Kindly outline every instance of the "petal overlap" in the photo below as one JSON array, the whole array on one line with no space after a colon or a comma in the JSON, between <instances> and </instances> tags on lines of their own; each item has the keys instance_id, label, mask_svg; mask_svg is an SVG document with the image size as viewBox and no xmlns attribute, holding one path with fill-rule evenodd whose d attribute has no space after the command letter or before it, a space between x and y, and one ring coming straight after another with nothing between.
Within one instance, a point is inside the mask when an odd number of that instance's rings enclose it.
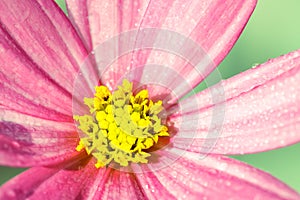
<instances>
[{"instance_id":1,"label":"petal overlap","mask_svg":"<svg viewBox=\"0 0 300 200\"><path fill-rule=\"evenodd\" d=\"M3 165L18 167L26 167L46 165L52 165L69 159L78 154L75 149L79 140L75 125L71 122L60 122L42 119L20 113L0 107L0 164Z\"/></svg>"},{"instance_id":2,"label":"petal overlap","mask_svg":"<svg viewBox=\"0 0 300 200\"><path fill-rule=\"evenodd\" d=\"M1 69L0 67L1 85L1 91L4 90L4 98L2 98L0 103L8 107L30 114L30 112L35 113L37 116L47 118L47 116L40 114L34 107L43 106L48 110L52 110L67 115L72 115L71 108L71 101L74 81L80 65L87 54L86 50L75 30L65 15L55 3L54 1L29 1L25 0L22 4L11 1L2 1L0 4L1 13L0 20L0 51ZM25 109L19 109L19 101ZM32 101L31 105L27 102Z\"/></svg>"}]
</instances>

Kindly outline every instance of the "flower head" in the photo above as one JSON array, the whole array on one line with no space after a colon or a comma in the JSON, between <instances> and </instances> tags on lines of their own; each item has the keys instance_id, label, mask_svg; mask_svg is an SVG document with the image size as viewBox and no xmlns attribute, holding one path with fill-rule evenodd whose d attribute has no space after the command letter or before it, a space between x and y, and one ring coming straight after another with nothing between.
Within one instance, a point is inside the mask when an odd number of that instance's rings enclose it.
<instances>
[{"instance_id":1,"label":"flower head","mask_svg":"<svg viewBox=\"0 0 300 200\"><path fill-rule=\"evenodd\" d=\"M52 1L36 0L23 0L21 4L11 1L0 2L1 15L0 20L0 56L1 62L0 75L2 95L0 99L0 141L0 165L32 168L4 184L0 190L0 199L42 199L174 199L178 198L197 199L201 198L270 199L299 199L299 194L266 173L221 155L259 152L292 144L299 141L298 127L300 94L296 87L300 79L300 50L277 58L196 94L185 96L216 67L229 51L241 32L256 4L255 0L223 1L126 1L122 2L104 1L76 1L68 0L69 18Z\"/></svg>"}]
</instances>

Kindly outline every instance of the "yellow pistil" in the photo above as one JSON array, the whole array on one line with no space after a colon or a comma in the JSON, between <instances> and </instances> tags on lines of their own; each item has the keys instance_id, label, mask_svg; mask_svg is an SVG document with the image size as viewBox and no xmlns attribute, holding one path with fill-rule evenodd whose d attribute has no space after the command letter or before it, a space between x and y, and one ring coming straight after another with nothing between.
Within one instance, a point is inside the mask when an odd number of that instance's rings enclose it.
<instances>
[{"instance_id":1,"label":"yellow pistil","mask_svg":"<svg viewBox=\"0 0 300 200\"><path fill-rule=\"evenodd\" d=\"M130 162L137 163L147 163L150 154L144 151L158 142L158 136L169 136L168 129L161 121L159 115L163 109L161 101L154 102L149 99L147 90L142 90L134 96L132 90L133 84L126 80L121 85L112 94L106 86L96 86L94 98L85 98L84 102L90 109L90 115L85 115L81 116L75 115L74 118L78 123L78 127L83 133L79 143L75 150L80 151L84 148L88 154L92 154L98 162L94 165L98 168L106 166L112 162L117 163L122 166L128 166Z\"/></svg>"}]
</instances>

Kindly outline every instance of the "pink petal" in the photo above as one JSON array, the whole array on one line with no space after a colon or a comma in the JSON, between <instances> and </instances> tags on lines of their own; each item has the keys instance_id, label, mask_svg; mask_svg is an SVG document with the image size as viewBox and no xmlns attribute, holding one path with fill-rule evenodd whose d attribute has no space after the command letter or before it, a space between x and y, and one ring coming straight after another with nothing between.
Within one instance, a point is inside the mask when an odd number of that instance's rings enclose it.
<instances>
[{"instance_id":1,"label":"pink petal","mask_svg":"<svg viewBox=\"0 0 300 200\"><path fill-rule=\"evenodd\" d=\"M169 66L173 71L177 72L184 77L190 77L187 81L192 87L198 83L213 70L216 65L224 58L235 42L243 28L255 6L256 2L255 0L226 1L226 3L220 0L209 1L168 1L130 2L122 3L118 2L88 1L81 2L69 0L67 2L71 18L90 48L95 48L100 44L106 41L119 33L139 28L142 31L136 35L134 35L137 47L142 47L146 48L145 44L151 43L154 50L144 51L136 51L125 59L110 66L109 71L116 73L107 75L102 74L101 79L104 84L115 86L117 81L126 73L131 73L136 67L151 63L158 65ZM207 52L208 56L214 64L197 66L188 66L189 57L184 57L184 61L180 58L174 58L177 52L166 51L170 54L166 56L163 52L155 50L153 44L159 40L159 34L155 34L150 37L143 36L143 28L161 28L176 32L193 40L202 48L202 52ZM115 54L117 59L120 55L120 50L124 48L122 42L116 44L107 50ZM198 58L195 49L185 51L194 59L191 63L196 65L203 60L203 57ZM166 82L176 85L180 83L181 79L175 80L170 76ZM157 88L156 95L165 91L161 91ZM166 41L171 40L171 37L164 40ZM146 77L150 73L144 73ZM159 80L160 77L151 82ZM143 84L143 77L141 81Z\"/></svg>"},{"instance_id":2,"label":"pink petal","mask_svg":"<svg viewBox=\"0 0 300 200\"><path fill-rule=\"evenodd\" d=\"M102 170L98 170L93 166L93 162L89 162L85 159L81 159L77 158L72 161L65 166L47 167L38 167L32 168L17 176L6 183L1 187L0 192L0 199L38 199L84 199L88 196L85 189L87 183L93 182L97 176L98 171L100 172Z\"/></svg>"},{"instance_id":3,"label":"pink petal","mask_svg":"<svg viewBox=\"0 0 300 200\"><path fill-rule=\"evenodd\" d=\"M76 32L64 14L53 1L35 1L25 0L20 4L10 1L1 1L0 6L1 11L0 22L0 56L1 66L0 70L1 92L3 89L5 100L3 97L0 103L12 109L20 110L20 106L24 106L22 112L29 114L33 113L37 116L48 118L44 113L40 114L38 110L37 106L42 105L44 110L50 110L64 114L71 114L71 94L73 87L73 83L80 65L87 53Z\"/></svg>"},{"instance_id":4,"label":"pink petal","mask_svg":"<svg viewBox=\"0 0 300 200\"><path fill-rule=\"evenodd\" d=\"M97 174L92 174L88 182L84 186L81 192L83 199L125 199L123 200L130 199L148 199L141 192L142 190L136 179L134 174L127 173L118 171L110 168L103 168L98 170L97 169Z\"/></svg>"},{"instance_id":5,"label":"pink petal","mask_svg":"<svg viewBox=\"0 0 300 200\"><path fill-rule=\"evenodd\" d=\"M11 110L4 109L0 107L0 164L3 165L19 167L23 167L54 164L68 159L78 154L75 149L78 143L78 136L75 127L73 123L56 122L22 114Z\"/></svg>"},{"instance_id":6,"label":"pink petal","mask_svg":"<svg viewBox=\"0 0 300 200\"><path fill-rule=\"evenodd\" d=\"M185 35L189 35L199 43L209 54L217 64L225 57L239 35L254 8L256 1L250 0L229 1L225 3L220 0L216 0L208 2L190 1L189 2L177 0L178 1L145 1L105 2L99 0L90 2L86 1L67 0L68 12L73 23L77 28L81 34L82 38L87 41L91 41L94 48L101 43L110 38L122 32L136 28L151 27L163 28L173 30Z\"/></svg>"},{"instance_id":7,"label":"pink petal","mask_svg":"<svg viewBox=\"0 0 300 200\"><path fill-rule=\"evenodd\" d=\"M104 168L96 169L94 165L95 164L94 160L79 157L72 160L66 165L58 165L52 168L40 167L36 167L29 170L14 178L2 186L0 190L0 199L23 199L27 198L34 199L101 199L147 199L141 192L141 188L142 186L137 183L134 175L129 173L125 173L108 168Z\"/></svg>"},{"instance_id":8,"label":"pink petal","mask_svg":"<svg viewBox=\"0 0 300 200\"><path fill-rule=\"evenodd\" d=\"M90 35L89 21L87 5L86 1L68 0L66 0L66 1L68 8L68 16L71 21L73 25L76 29L81 39L84 43L88 51L90 51L94 48L92 48L92 43Z\"/></svg>"},{"instance_id":9,"label":"pink petal","mask_svg":"<svg viewBox=\"0 0 300 200\"><path fill-rule=\"evenodd\" d=\"M102 0L86 1L66 0L68 8L69 17L76 28L80 34L82 39L85 41L86 45L90 51L94 48L101 43L114 36L122 32L130 30L136 28L140 24L142 20L149 3L149 1L126 1L122 2L112 1L100 1Z\"/></svg>"},{"instance_id":10,"label":"pink petal","mask_svg":"<svg viewBox=\"0 0 300 200\"><path fill-rule=\"evenodd\" d=\"M163 182L162 182L156 177L156 173L154 171L153 173L149 172L147 173L140 173L136 174L136 176L141 185L143 185L143 190L145 194L149 200L155 200L159 198L160 199L164 200L166 199L171 200L175 200L179 198L177 197L182 197L182 195L176 197L173 193L172 195L172 191L169 191L167 187L165 186ZM174 180L170 180L171 183Z\"/></svg>"},{"instance_id":11,"label":"pink petal","mask_svg":"<svg viewBox=\"0 0 300 200\"><path fill-rule=\"evenodd\" d=\"M136 179L134 174L133 174L111 169L108 179L100 181L105 183L101 185L94 185L94 186L98 186L96 194L95 192L95 196L89 196L89 199L120 199L128 200L139 199L141 200L146 199L144 200L149 199L142 193L144 185L139 185L139 184Z\"/></svg>"},{"instance_id":12,"label":"pink petal","mask_svg":"<svg viewBox=\"0 0 300 200\"><path fill-rule=\"evenodd\" d=\"M280 181L268 174L238 161L228 158L217 156L208 156L203 159L199 159L198 154L187 153L175 162L164 168L152 172L137 174L139 181L145 186L144 189L145 193L153 199L158 196L164 199L178 199L178 197L185 199L265 199L299 199L300 195ZM176 156L174 152L167 154L166 151L164 155L169 157ZM162 194L161 190L166 191L170 193Z\"/></svg>"},{"instance_id":13,"label":"pink petal","mask_svg":"<svg viewBox=\"0 0 300 200\"><path fill-rule=\"evenodd\" d=\"M298 51L276 58L227 80L190 98L180 102L180 111L174 114L170 117L170 121L176 124L178 132L173 139L174 147L182 148L197 152L208 152L220 154L238 154L258 152L281 147L289 145L300 141L299 129L300 127L300 91L298 87L300 80L300 49Z\"/></svg>"}]
</instances>

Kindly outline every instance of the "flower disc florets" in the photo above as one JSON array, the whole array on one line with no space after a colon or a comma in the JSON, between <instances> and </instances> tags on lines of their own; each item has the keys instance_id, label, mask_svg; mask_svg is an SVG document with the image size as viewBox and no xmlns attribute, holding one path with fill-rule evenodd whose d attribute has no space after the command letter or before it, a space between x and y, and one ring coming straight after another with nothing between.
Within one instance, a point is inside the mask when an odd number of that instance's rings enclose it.
<instances>
[{"instance_id":1,"label":"flower disc florets","mask_svg":"<svg viewBox=\"0 0 300 200\"><path fill-rule=\"evenodd\" d=\"M96 86L94 98L85 98L84 102L90 109L90 115L85 115L81 116L75 115L74 119L79 123L78 128L82 131L82 136L76 150L80 151L84 148L88 154L92 154L97 159L96 168L106 166L112 162L117 163L122 166L128 166L130 162L137 163L147 163L150 154L144 151L158 142L158 136L169 136L168 129L161 121L160 114L163 109L162 101L154 102L148 98L148 90L142 90L135 95L132 93L133 84L126 80L112 94L106 86Z\"/></svg>"}]
</instances>

